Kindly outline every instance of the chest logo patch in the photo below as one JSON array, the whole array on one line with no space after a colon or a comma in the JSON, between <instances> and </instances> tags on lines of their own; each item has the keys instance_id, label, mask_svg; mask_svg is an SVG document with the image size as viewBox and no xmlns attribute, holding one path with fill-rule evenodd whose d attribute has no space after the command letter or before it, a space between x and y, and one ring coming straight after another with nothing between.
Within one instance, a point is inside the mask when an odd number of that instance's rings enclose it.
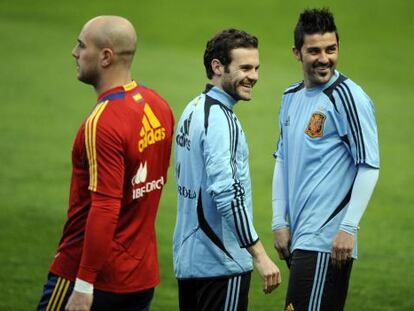
<instances>
[{"instance_id":1,"label":"chest logo patch","mask_svg":"<svg viewBox=\"0 0 414 311\"><path fill-rule=\"evenodd\" d=\"M311 117L309 121L308 125L305 131L305 133L311 137L312 138L322 137L324 132L324 125L326 118L326 117L323 113L319 112L314 112Z\"/></svg>"}]
</instances>

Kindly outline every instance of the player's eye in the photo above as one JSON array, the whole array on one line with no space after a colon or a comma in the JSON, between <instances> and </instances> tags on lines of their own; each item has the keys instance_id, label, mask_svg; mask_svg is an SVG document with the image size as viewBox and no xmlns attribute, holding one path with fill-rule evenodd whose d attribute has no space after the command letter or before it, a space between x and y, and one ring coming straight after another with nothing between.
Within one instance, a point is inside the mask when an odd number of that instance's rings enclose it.
<instances>
[{"instance_id":1,"label":"player's eye","mask_svg":"<svg viewBox=\"0 0 414 311\"><path fill-rule=\"evenodd\" d=\"M253 67L249 65L242 65L244 66L240 66L241 71L246 72L247 72L253 69Z\"/></svg>"},{"instance_id":2,"label":"player's eye","mask_svg":"<svg viewBox=\"0 0 414 311\"><path fill-rule=\"evenodd\" d=\"M331 46L333 47L328 47L327 52L327 53L331 54L336 52L337 49L336 46Z\"/></svg>"},{"instance_id":3,"label":"player's eye","mask_svg":"<svg viewBox=\"0 0 414 311\"><path fill-rule=\"evenodd\" d=\"M316 55L320 52L319 49L308 49L308 53L312 55Z\"/></svg>"},{"instance_id":4,"label":"player's eye","mask_svg":"<svg viewBox=\"0 0 414 311\"><path fill-rule=\"evenodd\" d=\"M81 48L81 49L85 48L85 45L82 41L78 40L76 46L76 48Z\"/></svg>"}]
</instances>

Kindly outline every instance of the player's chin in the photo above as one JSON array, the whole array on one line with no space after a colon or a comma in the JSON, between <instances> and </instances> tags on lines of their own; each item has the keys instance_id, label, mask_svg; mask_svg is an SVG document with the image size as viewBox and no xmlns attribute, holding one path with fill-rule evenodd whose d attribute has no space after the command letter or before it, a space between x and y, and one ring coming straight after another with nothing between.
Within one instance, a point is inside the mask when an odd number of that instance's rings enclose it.
<instances>
[{"instance_id":1,"label":"player's chin","mask_svg":"<svg viewBox=\"0 0 414 311\"><path fill-rule=\"evenodd\" d=\"M240 99L246 101L248 101L252 99L252 88L245 87L241 86L238 90L237 94Z\"/></svg>"},{"instance_id":2,"label":"player's chin","mask_svg":"<svg viewBox=\"0 0 414 311\"><path fill-rule=\"evenodd\" d=\"M333 73L329 71L324 74L318 74L315 76L315 80L319 81L318 82L318 84L323 84L329 81L333 75Z\"/></svg>"}]
</instances>

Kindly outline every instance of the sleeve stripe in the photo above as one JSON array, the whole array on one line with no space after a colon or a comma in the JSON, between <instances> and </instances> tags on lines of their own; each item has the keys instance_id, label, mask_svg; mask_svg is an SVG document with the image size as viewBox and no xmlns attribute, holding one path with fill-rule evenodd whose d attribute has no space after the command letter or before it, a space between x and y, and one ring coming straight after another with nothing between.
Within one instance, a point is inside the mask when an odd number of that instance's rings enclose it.
<instances>
[{"instance_id":1,"label":"sleeve stripe","mask_svg":"<svg viewBox=\"0 0 414 311\"><path fill-rule=\"evenodd\" d=\"M236 156L238 140L238 129L237 125L235 121L232 117L231 113L224 108L220 106L220 107L223 111L227 119L229 128L230 146L231 159L230 160L230 165L232 169L233 179L235 176L237 171L236 160Z\"/></svg>"},{"instance_id":2,"label":"sleeve stripe","mask_svg":"<svg viewBox=\"0 0 414 311\"><path fill-rule=\"evenodd\" d=\"M356 146L356 162L358 163L362 163L363 161L361 151L361 143L360 139L361 135L358 131L357 122L356 120L357 116L353 110L352 112L352 106L351 108L350 100L345 92L345 89L340 85L337 86L339 87L335 89L338 94L341 101L345 110L349 125L350 125L352 136Z\"/></svg>"},{"instance_id":3,"label":"sleeve stripe","mask_svg":"<svg viewBox=\"0 0 414 311\"><path fill-rule=\"evenodd\" d=\"M362 129L361 124L359 119L357 110L355 102L351 92L348 86L345 83L343 84L346 89L349 96L350 97L352 106L355 112L356 119L357 123L358 131L360 138L361 145L360 146L362 150L362 163L365 163L366 159L366 155L365 146Z\"/></svg>"},{"instance_id":4,"label":"sleeve stripe","mask_svg":"<svg viewBox=\"0 0 414 311\"><path fill-rule=\"evenodd\" d=\"M100 116L103 111L107 105L108 101L106 101L101 104L97 106L87 120L85 126L85 142L87 153L88 160L89 164L89 172L90 178L89 185L88 189L92 191L96 191L97 187L98 174L97 171L96 146L96 133L97 123Z\"/></svg>"},{"instance_id":5,"label":"sleeve stripe","mask_svg":"<svg viewBox=\"0 0 414 311\"><path fill-rule=\"evenodd\" d=\"M246 244L243 236L242 235L242 234L239 221L238 222L238 217L236 211L237 210L235 206L235 204L237 204L237 200L236 202L233 200L231 203L231 207L233 212L233 216L235 224L235 226L237 233L238 236L243 245L245 245Z\"/></svg>"},{"instance_id":6,"label":"sleeve stripe","mask_svg":"<svg viewBox=\"0 0 414 311\"><path fill-rule=\"evenodd\" d=\"M356 146L357 156L357 162L360 162L362 157L360 144L361 144L360 138L360 134L358 131L357 123L356 119L357 117L351 106L351 101L350 103L349 95L342 86L342 84L337 86L341 91L342 95L345 100L344 105L347 111L348 121L355 135L353 135Z\"/></svg>"},{"instance_id":7,"label":"sleeve stripe","mask_svg":"<svg viewBox=\"0 0 414 311\"><path fill-rule=\"evenodd\" d=\"M242 228L243 232L244 241L243 246L252 244L253 240L253 239L249 225L249 221L248 217L244 203L244 190L240 184L239 182L238 182L234 184L234 187L236 191L235 200L236 204L235 206L237 213L239 216L239 221Z\"/></svg>"},{"instance_id":8,"label":"sleeve stripe","mask_svg":"<svg viewBox=\"0 0 414 311\"><path fill-rule=\"evenodd\" d=\"M221 106L220 107L227 119L229 131L230 143L230 151L231 155L230 160L230 165L232 169L232 173L234 181L233 187L234 191L234 197L231 204L237 234L243 246L252 244L253 240L249 224L249 221L245 206L244 205L244 190L240 183L236 178L237 174L237 164L236 162L237 148L239 136L239 128L235 119L232 112Z\"/></svg>"}]
</instances>

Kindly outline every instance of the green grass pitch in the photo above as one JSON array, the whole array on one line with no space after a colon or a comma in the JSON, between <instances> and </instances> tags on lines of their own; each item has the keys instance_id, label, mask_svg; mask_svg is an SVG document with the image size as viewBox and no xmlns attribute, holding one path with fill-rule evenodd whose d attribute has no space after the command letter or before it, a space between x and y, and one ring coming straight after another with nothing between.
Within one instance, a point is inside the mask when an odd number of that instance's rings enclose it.
<instances>
[{"instance_id":1,"label":"green grass pitch","mask_svg":"<svg viewBox=\"0 0 414 311\"><path fill-rule=\"evenodd\" d=\"M375 102L380 137L381 163L380 179L370 205L361 223L358 260L354 266L346 310L414 310L413 228L414 204L413 132L414 112L413 65L414 2L401 0L389 1L279 1L275 0L251 1L218 0L202 1L123 0L117 1L30 1L26 0L12 1L0 0L0 55L1 63L0 88L0 310L33 310L38 302L50 263L54 255L66 214L69 187L71 146L78 127L94 104L95 96L92 88L77 81L74 61L71 52L81 27L91 17L104 14L124 15L133 22L138 32L139 48L133 67L134 77L141 83L155 89L169 102L178 118L185 104L202 90L206 81L202 60L206 40L219 30L229 27L238 27L259 36L261 61L260 80L254 90L254 100L238 105L236 112L240 118L249 141L256 228L268 251L276 259L272 246L270 226L271 212L271 183L274 161L272 157L278 135L277 122L281 94L286 86L301 79L301 68L291 55L292 31L302 8L329 6L334 12L341 39L338 69L362 86ZM157 220L159 251L162 279L152 304L152 310L177 310L177 288L172 268L172 237L175 219L175 186L170 168L170 177L163 196ZM288 275L285 265L277 259L282 271L283 283L277 291L268 296L262 295L258 276L254 274L249 298L251 310L282 310Z\"/></svg>"}]
</instances>

